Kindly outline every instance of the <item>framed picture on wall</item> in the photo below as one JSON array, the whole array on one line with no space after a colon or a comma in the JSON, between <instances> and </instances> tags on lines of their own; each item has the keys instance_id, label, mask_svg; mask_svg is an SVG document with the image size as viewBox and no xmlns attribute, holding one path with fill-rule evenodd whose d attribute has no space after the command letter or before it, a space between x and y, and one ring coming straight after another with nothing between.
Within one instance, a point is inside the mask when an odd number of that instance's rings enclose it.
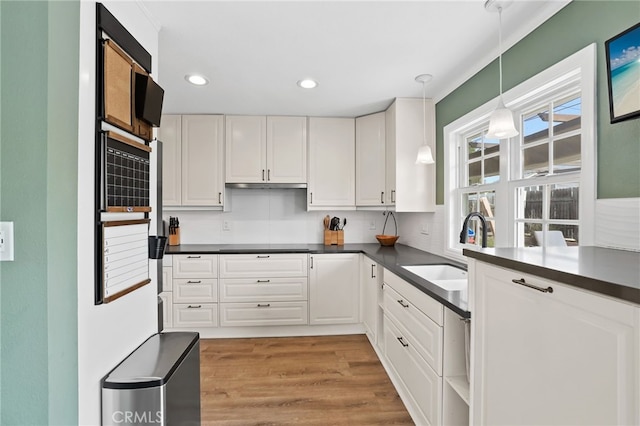
<instances>
[{"instance_id":1,"label":"framed picture on wall","mask_svg":"<svg viewBox=\"0 0 640 426\"><path fill-rule=\"evenodd\" d=\"M640 117L640 23L639 23L605 42L609 100L611 123L617 122L633 118Z\"/></svg>"}]
</instances>

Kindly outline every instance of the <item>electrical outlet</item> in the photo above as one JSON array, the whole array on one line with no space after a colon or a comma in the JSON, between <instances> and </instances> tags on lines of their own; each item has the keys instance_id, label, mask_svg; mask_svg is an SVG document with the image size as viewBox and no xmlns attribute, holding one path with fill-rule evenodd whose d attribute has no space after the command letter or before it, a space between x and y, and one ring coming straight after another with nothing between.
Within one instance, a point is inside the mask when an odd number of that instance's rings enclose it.
<instances>
[{"instance_id":1,"label":"electrical outlet","mask_svg":"<svg viewBox=\"0 0 640 426\"><path fill-rule=\"evenodd\" d=\"M430 234L429 226L426 224L424 224L421 229L421 234L428 235Z\"/></svg>"},{"instance_id":2,"label":"electrical outlet","mask_svg":"<svg viewBox=\"0 0 640 426\"><path fill-rule=\"evenodd\" d=\"M223 221L223 231L227 232L231 231L231 226L229 221Z\"/></svg>"},{"instance_id":3,"label":"electrical outlet","mask_svg":"<svg viewBox=\"0 0 640 426\"><path fill-rule=\"evenodd\" d=\"M376 224L374 220L371 220L369 223L369 230L376 230Z\"/></svg>"},{"instance_id":4,"label":"electrical outlet","mask_svg":"<svg viewBox=\"0 0 640 426\"><path fill-rule=\"evenodd\" d=\"M14 261L14 241L13 222L0 222L0 261Z\"/></svg>"}]
</instances>

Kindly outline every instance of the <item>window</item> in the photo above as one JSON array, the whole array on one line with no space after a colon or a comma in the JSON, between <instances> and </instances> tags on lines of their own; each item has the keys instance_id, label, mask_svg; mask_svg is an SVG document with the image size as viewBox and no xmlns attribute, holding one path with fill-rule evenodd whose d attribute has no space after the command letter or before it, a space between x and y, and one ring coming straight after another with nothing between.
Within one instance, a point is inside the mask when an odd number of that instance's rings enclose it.
<instances>
[{"instance_id":1,"label":"window","mask_svg":"<svg viewBox=\"0 0 640 426\"><path fill-rule=\"evenodd\" d=\"M445 210L447 217L446 253L458 258L464 245L458 241L463 219L471 212L480 212L487 220L487 247L516 247L593 244L595 187L595 46L591 45L504 94L504 99L514 115L520 135L510 139L494 140L486 138L489 116L495 106L495 102L488 103L445 127ZM481 222L471 220L465 244L481 245Z\"/></svg>"}]
</instances>

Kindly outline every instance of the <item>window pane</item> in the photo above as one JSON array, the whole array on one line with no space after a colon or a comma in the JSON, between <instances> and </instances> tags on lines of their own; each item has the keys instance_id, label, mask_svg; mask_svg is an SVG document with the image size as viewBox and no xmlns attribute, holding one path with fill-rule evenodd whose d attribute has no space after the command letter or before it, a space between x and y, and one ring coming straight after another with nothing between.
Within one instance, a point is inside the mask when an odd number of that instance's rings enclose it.
<instances>
[{"instance_id":1,"label":"window pane","mask_svg":"<svg viewBox=\"0 0 640 426\"><path fill-rule=\"evenodd\" d=\"M580 97L574 96L567 99L562 100L557 103L554 109L553 120L553 127L554 135L560 135L560 134L579 129L581 125L581 101Z\"/></svg>"},{"instance_id":2,"label":"window pane","mask_svg":"<svg viewBox=\"0 0 640 426\"><path fill-rule=\"evenodd\" d=\"M500 144L500 140L498 139L493 139L485 138L484 141L484 155L486 156L499 153Z\"/></svg>"},{"instance_id":3,"label":"window pane","mask_svg":"<svg viewBox=\"0 0 640 426\"><path fill-rule=\"evenodd\" d=\"M580 135L576 135L567 138L555 140L553 144L553 173L562 173L578 171L581 169L581 139Z\"/></svg>"},{"instance_id":4,"label":"window pane","mask_svg":"<svg viewBox=\"0 0 640 426\"><path fill-rule=\"evenodd\" d=\"M525 144L530 143L548 138L549 134L549 123L548 125L549 110L545 108L544 110L535 112L528 115L523 118L523 140Z\"/></svg>"},{"instance_id":5,"label":"window pane","mask_svg":"<svg viewBox=\"0 0 640 426\"><path fill-rule=\"evenodd\" d=\"M578 232L579 226L577 225L571 225L549 224L549 231L547 240L546 245L549 246L565 246L563 245L572 246L579 245L579 236Z\"/></svg>"},{"instance_id":6,"label":"window pane","mask_svg":"<svg viewBox=\"0 0 640 426\"><path fill-rule=\"evenodd\" d=\"M545 144L524 149L523 153L524 161L524 165L523 169L525 178L537 175L548 173L549 169L549 158L548 160L549 145L545 143Z\"/></svg>"},{"instance_id":7,"label":"window pane","mask_svg":"<svg viewBox=\"0 0 640 426\"><path fill-rule=\"evenodd\" d=\"M467 216L470 213L474 211L478 211L478 193L469 193L463 195L462 210L463 208L462 215L463 218ZM462 221L460 225L462 226Z\"/></svg>"},{"instance_id":8,"label":"window pane","mask_svg":"<svg viewBox=\"0 0 640 426\"><path fill-rule=\"evenodd\" d=\"M481 157L482 151L482 134L477 134L467 139L468 159L471 160L476 159Z\"/></svg>"},{"instance_id":9,"label":"window pane","mask_svg":"<svg viewBox=\"0 0 640 426\"><path fill-rule=\"evenodd\" d=\"M530 187L518 188L518 202L519 210L517 214L518 218L533 219L542 219L543 205L543 194L544 186L532 186Z\"/></svg>"},{"instance_id":10,"label":"window pane","mask_svg":"<svg viewBox=\"0 0 640 426\"><path fill-rule=\"evenodd\" d=\"M495 204L496 198L495 191L488 192L484 192L480 193L479 202L479 212L485 217L487 224L487 234L488 232L487 245L489 247L494 247L496 227L494 216L495 208Z\"/></svg>"},{"instance_id":11,"label":"window pane","mask_svg":"<svg viewBox=\"0 0 640 426\"><path fill-rule=\"evenodd\" d=\"M542 224L538 223L524 223L523 226L517 227L522 234L518 236L518 241L521 241L524 247L528 247L540 245L543 243L538 243L537 237L541 237L542 229Z\"/></svg>"},{"instance_id":12,"label":"window pane","mask_svg":"<svg viewBox=\"0 0 640 426\"><path fill-rule=\"evenodd\" d=\"M487 158L484 161L484 174L483 183L487 184L499 182L500 178L499 173L500 163L500 159L498 155L493 157Z\"/></svg>"},{"instance_id":13,"label":"window pane","mask_svg":"<svg viewBox=\"0 0 640 426\"><path fill-rule=\"evenodd\" d=\"M550 187L550 194L549 219L573 220L578 220L579 202L579 188L578 184L557 184Z\"/></svg>"},{"instance_id":14,"label":"window pane","mask_svg":"<svg viewBox=\"0 0 640 426\"><path fill-rule=\"evenodd\" d=\"M481 161L475 161L468 164L468 186L473 186L481 183Z\"/></svg>"}]
</instances>

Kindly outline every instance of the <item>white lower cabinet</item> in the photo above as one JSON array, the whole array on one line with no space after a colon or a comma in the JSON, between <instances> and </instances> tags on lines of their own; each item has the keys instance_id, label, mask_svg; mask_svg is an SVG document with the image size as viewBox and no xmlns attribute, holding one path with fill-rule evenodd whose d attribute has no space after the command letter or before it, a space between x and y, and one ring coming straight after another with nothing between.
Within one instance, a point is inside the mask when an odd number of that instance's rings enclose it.
<instances>
[{"instance_id":1,"label":"white lower cabinet","mask_svg":"<svg viewBox=\"0 0 640 426\"><path fill-rule=\"evenodd\" d=\"M217 327L219 322L218 317L218 255L172 255L172 269L172 327L177 328Z\"/></svg>"},{"instance_id":2,"label":"white lower cabinet","mask_svg":"<svg viewBox=\"0 0 640 426\"><path fill-rule=\"evenodd\" d=\"M534 276L470 260L470 299L473 314L472 329L472 423L478 425L510 424L563 425L575 424L620 425L640 424L640 306L615 300Z\"/></svg>"},{"instance_id":3,"label":"white lower cabinet","mask_svg":"<svg viewBox=\"0 0 640 426\"><path fill-rule=\"evenodd\" d=\"M205 303L181 304L173 303L173 327L178 328L218 327L218 303Z\"/></svg>"},{"instance_id":4,"label":"white lower cabinet","mask_svg":"<svg viewBox=\"0 0 640 426\"><path fill-rule=\"evenodd\" d=\"M173 328L173 309L172 292L163 292L158 295L162 299L163 315L163 329Z\"/></svg>"},{"instance_id":5,"label":"white lower cabinet","mask_svg":"<svg viewBox=\"0 0 640 426\"><path fill-rule=\"evenodd\" d=\"M384 351L389 362L400 380L400 385L405 388L403 393L405 398L409 398L412 409L412 416L416 424L433 425L441 424L442 378L436 374L417 351L417 342L405 333L401 332L389 318L385 318L384 327Z\"/></svg>"},{"instance_id":6,"label":"white lower cabinet","mask_svg":"<svg viewBox=\"0 0 640 426\"><path fill-rule=\"evenodd\" d=\"M362 321L369 339L373 345L378 345L378 336L379 324L382 320L382 316L381 309L378 302L378 295L382 282L382 267L377 263L363 254L361 264L361 270L360 274L361 280L361 301Z\"/></svg>"},{"instance_id":7,"label":"white lower cabinet","mask_svg":"<svg viewBox=\"0 0 640 426\"><path fill-rule=\"evenodd\" d=\"M257 326L298 325L308 324L308 305L307 301L298 301L294 302L272 302L250 303L221 303L220 326Z\"/></svg>"},{"instance_id":8,"label":"white lower cabinet","mask_svg":"<svg viewBox=\"0 0 640 426\"><path fill-rule=\"evenodd\" d=\"M220 325L224 327L298 325L308 324L308 289L307 254L295 253L289 254L254 255L220 255Z\"/></svg>"},{"instance_id":9,"label":"white lower cabinet","mask_svg":"<svg viewBox=\"0 0 640 426\"><path fill-rule=\"evenodd\" d=\"M354 324L360 322L360 284L359 277L360 265L358 253L343 253L339 254L315 254L310 256L309 274L310 292L310 324L315 325L324 324L328 325L335 324Z\"/></svg>"}]
</instances>

